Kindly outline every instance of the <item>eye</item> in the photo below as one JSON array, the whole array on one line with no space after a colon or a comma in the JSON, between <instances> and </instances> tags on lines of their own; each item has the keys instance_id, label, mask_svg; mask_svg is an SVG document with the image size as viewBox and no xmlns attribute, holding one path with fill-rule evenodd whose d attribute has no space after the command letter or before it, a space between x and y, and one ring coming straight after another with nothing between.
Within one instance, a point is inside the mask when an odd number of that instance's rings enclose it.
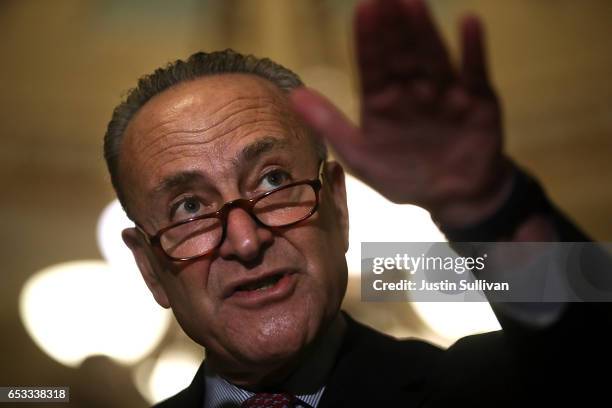
<instances>
[{"instance_id":1,"label":"eye","mask_svg":"<svg viewBox=\"0 0 612 408\"><path fill-rule=\"evenodd\" d=\"M260 182L260 186L262 190L267 191L277 188L287 183L291 178L290 174L280 169L275 170L271 171L264 175Z\"/></svg>"},{"instance_id":2,"label":"eye","mask_svg":"<svg viewBox=\"0 0 612 408\"><path fill-rule=\"evenodd\" d=\"M187 197L182 200L178 202L174 205L173 218L177 220L181 220L191 218L196 216L200 214L204 206L202 204L196 197Z\"/></svg>"}]
</instances>

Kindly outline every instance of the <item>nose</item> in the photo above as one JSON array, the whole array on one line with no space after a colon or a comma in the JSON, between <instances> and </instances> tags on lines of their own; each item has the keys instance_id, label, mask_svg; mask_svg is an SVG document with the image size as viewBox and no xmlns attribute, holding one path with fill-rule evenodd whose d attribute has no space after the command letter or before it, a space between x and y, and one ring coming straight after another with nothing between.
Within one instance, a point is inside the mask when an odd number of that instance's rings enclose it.
<instances>
[{"instance_id":1,"label":"nose","mask_svg":"<svg viewBox=\"0 0 612 408\"><path fill-rule=\"evenodd\" d=\"M266 247L269 246L273 239L273 234L269 229L258 225L254 219L242 208L232 208L228 215L226 229L226 235L224 240L219 248L219 255L225 259L236 259L244 261L251 261L257 258Z\"/></svg>"}]
</instances>

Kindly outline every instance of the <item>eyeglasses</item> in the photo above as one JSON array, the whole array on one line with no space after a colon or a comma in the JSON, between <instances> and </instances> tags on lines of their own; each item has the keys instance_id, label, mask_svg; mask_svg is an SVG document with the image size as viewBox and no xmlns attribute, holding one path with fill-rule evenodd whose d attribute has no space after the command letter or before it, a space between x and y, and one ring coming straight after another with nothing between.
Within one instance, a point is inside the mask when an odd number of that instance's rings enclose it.
<instances>
[{"instance_id":1,"label":"eyeglasses","mask_svg":"<svg viewBox=\"0 0 612 408\"><path fill-rule=\"evenodd\" d=\"M161 249L170 258L176 261L187 261L207 255L219 246L225 239L227 228L227 221L230 211L234 208L240 208L247 212L258 225L269 228L288 227L296 224L310 217L316 212L319 202L319 192L322 186L322 175L325 161L321 161L317 179L298 181L268 191L249 199L238 199L227 202L217 211L187 219L162 228L154 235L147 234L142 227L136 224L136 228L141 231L150 245Z\"/></svg>"}]
</instances>

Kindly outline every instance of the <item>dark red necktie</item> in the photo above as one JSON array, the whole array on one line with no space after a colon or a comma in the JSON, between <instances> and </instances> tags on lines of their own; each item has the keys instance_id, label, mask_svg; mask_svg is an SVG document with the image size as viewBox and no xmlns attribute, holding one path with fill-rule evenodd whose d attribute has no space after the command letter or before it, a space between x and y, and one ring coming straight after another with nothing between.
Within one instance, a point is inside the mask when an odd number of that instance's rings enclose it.
<instances>
[{"instance_id":1,"label":"dark red necktie","mask_svg":"<svg viewBox=\"0 0 612 408\"><path fill-rule=\"evenodd\" d=\"M274 393L258 393L253 396L249 398L241 404L241 408L293 408L296 400L294 396L290 394L286 393L282 393L278 394Z\"/></svg>"}]
</instances>

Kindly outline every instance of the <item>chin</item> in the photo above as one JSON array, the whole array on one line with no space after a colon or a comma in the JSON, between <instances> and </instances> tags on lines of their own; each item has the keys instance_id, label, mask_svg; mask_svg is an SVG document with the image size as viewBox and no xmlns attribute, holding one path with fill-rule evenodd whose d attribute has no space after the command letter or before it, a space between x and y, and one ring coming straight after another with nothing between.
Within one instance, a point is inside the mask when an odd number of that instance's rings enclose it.
<instances>
[{"instance_id":1,"label":"chin","mask_svg":"<svg viewBox=\"0 0 612 408\"><path fill-rule=\"evenodd\" d=\"M237 332L234 341L239 353L251 364L264 365L277 364L287 362L299 357L300 354L315 338L321 323L321 315L318 311L314 311L304 305L299 308L291 309L282 309L279 314L272 311L268 313L263 312L251 318L248 323L241 327L241 333Z\"/></svg>"},{"instance_id":2,"label":"chin","mask_svg":"<svg viewBox=\"0 0 612 408\"><path fill-rule=\"evenodd\" d=\"M255 363L272 363L286 361L299 356L299 353L314 339L318 326L317 319L313 316L306 312L306 307L296 313L288 313L278 314L267 316L262 316L254 326L251 326L252 333L247 344L245 344L247 353L251 356L250 360Z\"/></svg>"}]
</instances>

